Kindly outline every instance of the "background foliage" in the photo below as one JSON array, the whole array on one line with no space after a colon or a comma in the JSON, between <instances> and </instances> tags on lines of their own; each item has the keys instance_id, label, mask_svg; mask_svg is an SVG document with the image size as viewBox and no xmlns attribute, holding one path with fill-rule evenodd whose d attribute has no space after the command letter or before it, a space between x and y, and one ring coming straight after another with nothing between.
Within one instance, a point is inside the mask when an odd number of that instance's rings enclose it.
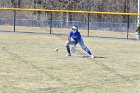
<instances>
[{"instance_id":1,"label":"background foliage","mask_svg":"<svg viewBox=\"0 0 140 93\"><path fill-rule=\"evenodd\" d=\"M107 12L107 11L112 12L127 12L136 13L137 11L137 0L0 0L0 7L5 7L28 8L35 8L52 9L75 10L90 11ZM87 21L87 15L76 14L72 13L54 13L53 18L55 20L64 20L71 21L75 20L82 21ZM120 17L114 15L93 15L95 16L91 16L90 21L95 21L100 22L104 21L115 22L122 22L122 23L126 22L126 16L122 16ZM36 12L30 13L20 12L18 15L19 18L35 18L37 17L39 19L50 19L47 17L48 13L44 13ZM13 15L8 12L8 14L2 13L0 13L0 16L3 17L12 17L8 15ZM136 21L136 17L133 17L132 20L132 22L134 22Z\"/></svg>"}]
</instances>

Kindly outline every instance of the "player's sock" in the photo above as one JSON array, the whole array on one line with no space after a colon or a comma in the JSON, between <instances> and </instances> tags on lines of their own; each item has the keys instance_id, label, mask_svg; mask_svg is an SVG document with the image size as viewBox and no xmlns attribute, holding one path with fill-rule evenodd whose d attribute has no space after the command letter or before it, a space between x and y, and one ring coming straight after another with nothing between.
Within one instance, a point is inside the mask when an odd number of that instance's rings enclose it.
<instances>
[{"instance_id":1,"label":"player's sock","mask_svg":"<svg viewBox=\"0 0 140 93\"><path fill-rule=\"evenodd\" d=\"M84 50L86 51L88 55L92 55L91 51L86 47Z\"/></svg>"},{"instance_id":2,"label":"player's sock","mask_svg":"<svg viewBox=\"0 0 140 93\"><path fill-rule=\"evenodd\" d=\"M70 47L68 46L66 46L67 51L70 55Z\"/></svg>"}]
</instances>

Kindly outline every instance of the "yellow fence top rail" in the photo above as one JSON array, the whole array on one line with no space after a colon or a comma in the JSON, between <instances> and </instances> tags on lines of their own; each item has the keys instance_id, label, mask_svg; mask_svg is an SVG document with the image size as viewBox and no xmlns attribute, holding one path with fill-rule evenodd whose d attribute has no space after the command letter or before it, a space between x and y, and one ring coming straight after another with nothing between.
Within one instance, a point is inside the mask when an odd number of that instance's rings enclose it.
<instances>
[{"instance_id":1,"label":"yellow fence top rail","mask_svg":"<svg viewBox=\"0 0 140 93\"><path fill-rule=\"evenodd\" d=\"M115 12L103 12L89 11L85 11L71 10L53 10L43 9L39 9L25 8L0 8L0 10L15 10L19 11L17 10L22 11L34 11L47 12L65 12L78 13L92 14L105 14L109 15L107 14L114 15L123 15L136 16L140 16L140 14L136 13L129 13Z\"/></svg>"}]
</instances>

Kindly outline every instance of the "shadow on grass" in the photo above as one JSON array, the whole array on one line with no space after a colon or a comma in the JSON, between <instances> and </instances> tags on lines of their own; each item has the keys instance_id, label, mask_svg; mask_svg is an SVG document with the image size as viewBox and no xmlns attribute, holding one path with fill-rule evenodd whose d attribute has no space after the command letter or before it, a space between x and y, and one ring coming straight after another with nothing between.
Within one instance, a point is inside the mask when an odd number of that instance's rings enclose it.
<instances>
[{"instance_id":1,"label":"shadow on grass","mask_svg":"<svg viewBox=\"0 0 140 93\"><path fill-rule=\"evenodd\" d=\"M95 56L95 58L107 58L105 57L99 56ZM82 56L82 58L90 58L90 56L84 56L86 55Z\"/></svg>"}]
</instances>

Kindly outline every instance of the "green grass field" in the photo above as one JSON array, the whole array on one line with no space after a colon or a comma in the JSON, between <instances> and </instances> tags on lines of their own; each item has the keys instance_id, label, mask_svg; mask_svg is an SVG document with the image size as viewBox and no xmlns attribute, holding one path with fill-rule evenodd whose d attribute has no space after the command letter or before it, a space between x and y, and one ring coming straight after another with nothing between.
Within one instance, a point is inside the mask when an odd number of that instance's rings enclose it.
<instances>
[{"instance_id":1,"label":"green grass field","mask_svg":"<svg viewBox=\"0 0 140 93\"><path fill-rule=\"evenodd\" d=\"M65 43L66 41L64 35L36 34L38 33L24 33L0 32L0 93L140 93L140 42L135 40L116 39L91 37L84 37L85 44L87 45L96 56L95 60L87 57L85 52L78 45L78 52L74 54L70 57L66 57ZM54 48L58 48L59 50L57 53Z\"/></svg>"}]
</instances>

